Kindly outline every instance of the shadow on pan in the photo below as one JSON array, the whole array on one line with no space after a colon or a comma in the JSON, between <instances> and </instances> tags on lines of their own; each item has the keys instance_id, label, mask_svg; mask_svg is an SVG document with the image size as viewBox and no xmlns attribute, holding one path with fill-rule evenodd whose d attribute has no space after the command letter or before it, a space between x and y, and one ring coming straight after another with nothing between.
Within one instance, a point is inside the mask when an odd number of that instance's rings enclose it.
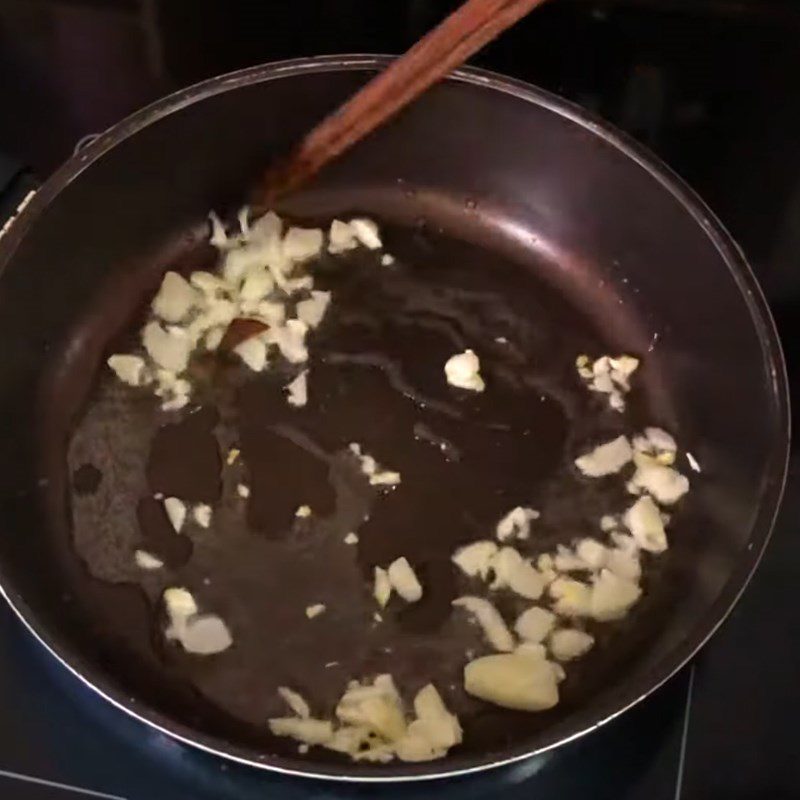
<instances>
[{"instance_id":1,"label":"shadow on pan","mask_svg":"<svg viewBox=\"0 0 800 800\"><path fill-rule=\"evenodd\" d=\"M742 255L706 207L650 156L585 113L536 89L478 71L459 72L329 170L314 187L280 210L304 220L362 211L384 222L389 246L416 271L419 286L442 282L448 291L473 280L475 291L514 295L516 325L524 323L533 343L524 363L549 383L562 433L547 444L551 466L528 476L546 501L549 483L577 443L611 430L620 421L588 421L586 410L566 389L575 352L631 351L645 356L642 398L632 404L629 426L655 422L669 427L703 467L673 533L672 548L638 616L633 617L554 711L542 716L477 711L466 721L466 744L441 762L368 767L323 758L299 759L289 743L269 740L263 725L274 683L191 675L161 651L147 594L127 583L93 579L74 549L68 510L67 437L99 403L93 377L102 355L134 320L142 300L169 263L193 268L209 254L200 241L200 222L210 208L230 209L260 168L363 81L383 62L366 56L306 60L252 69L194 87L151 106L108 132L51 177L0 242L0 332L9 343L0 382L3 417L14 422L0 448L0 492L5 533L0 543L0 581L8 600L37 637L67 666L119 707L189 743L242 762L304 774L354 779L442 776L505 763L574 739L645 696L681 666L716 628L744 587L766 543L782 490L788 441L787 400L781 352L764 302ZM433 611L430 619L400 620L394 629L423 643L399 668L410 676L437 651L427 649L443 619ZM391 546L378 534L350 571L355 576ZM259 646L259 663L282 679L276 647L268 640ZM119 406L111 402L97 420L100 430L117 430ZM348 331L338 329L327 354L346 350ZM406 361L427 347L413 327ZM453 544L444 537L428 554L445 556ZM476 521L496 510L476 499ZM368 378L365 390L395 402ZM552 542L572 538L568 530L554 530ZM347 642L345 626L328 643ZM403 340L396 329L383 342ZM407 411L390 406L400 421Z\"/></svg>"}]
</instances>

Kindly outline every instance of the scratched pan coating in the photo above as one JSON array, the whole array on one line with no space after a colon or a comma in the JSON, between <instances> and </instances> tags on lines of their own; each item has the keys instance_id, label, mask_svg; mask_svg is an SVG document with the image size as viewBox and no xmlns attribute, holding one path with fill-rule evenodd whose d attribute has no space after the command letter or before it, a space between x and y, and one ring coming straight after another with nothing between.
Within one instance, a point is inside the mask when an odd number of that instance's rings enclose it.
<instances>
[{"instance_id":1,"label":"scratched pan coating","mask_svg":"<svg viewBox=\"0 0 800 800\"><path fill-rule=\"evenodd\" d=\"M322 59L244 72L177 95L122 124L54 176L1 243L0 330L14 346L0 386L3 409L19 420L0 453L7 529L0 551L0 581L17 611L58 657L116 704L183 740L248 763L309 774L353 778L436 776L502 763L566 741L630 705L671 675L709 636L743 588L766 541L782 488L787 439L785 388L779 350L758 289L738 251L704 206L649 156L568 104L519 84L468 70L438 87L280 210L311 224L352 212L378 219L396 263L386 269L368 252L315 266L316 286L333 290L331 311L310 341L309 404L290 409L281 390L289 376L279 368L256 377L231 367L198 394L199 406L167 418L150 398L117 385L101 367L103 356L128 346L164 268L193 270L214 263L202 219L208 208L233 208L237 192L266 160L367 77L377 61ZM704 467L671 528L671 551L646 567L644 598L625 621L599 628L597 648L568 670L560 705L544 714L511 713L472 701L460 688L465 652L484 649L478 631L449 607L468 587L449 562L454 546L489 534L497 518L517 504L543 511L526 552L535 553L596 531L599 518L627 502L620 480L581 481L570 462L587 445L648 424L666 426ZM316 714L329 715L347 680L381 671L392 672L406 697L432 679L462 720L466 740L445 759L425 765L355 765L323 750L299 757L294 742L270 737L265 720L284 711L274 689L289 684L308 698ZM231 626L235 646L212 659L196 659L164 645L156 599L166 585L184 585ZM577 353L624 352L644 357L625 416L614 413L579 384L573 368ZM371 569L402 554L418 567L426 594L415 606L392 603L381 624L372 620ZM212 527L175 535L152 494L157 492L215 505ZM468 346L479 352L488 390L478 396L456 392L443 381L443 361ZM353 440L403 476L399 488L380 493L363 485L344 451ZM131 563L136 546L160 553L166 569L143 575ZM308 621L304 608L320 601L327 613ZM243 451L236 465L223 464L231 445ZM252 485L246 502L235 493L240 479ZM314 509L310 519L293 516L303 503ZM510 615L521 607L506 598L503 608ZM357 547L342 542L356 528Z\"/></svg>"}]
</instances>

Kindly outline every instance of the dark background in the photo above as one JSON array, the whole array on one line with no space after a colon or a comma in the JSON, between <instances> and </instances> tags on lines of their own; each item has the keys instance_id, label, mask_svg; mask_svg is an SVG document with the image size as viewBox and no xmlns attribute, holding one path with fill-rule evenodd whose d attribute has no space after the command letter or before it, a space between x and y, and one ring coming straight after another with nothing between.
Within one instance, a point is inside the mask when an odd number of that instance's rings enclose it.
<instances>
[{"instance_id":1,"label":"dark background","mask_svg":"<svg viewBox=\"0 0 800 800\"><path fill-rule=\"evenodd\" d=\"M648 145L703 196L744 248L771 302L787 353L791 384L799 380L800 238L800 4L786 0L552 0L474 59L475 64L533 82L594 110ZM0 0L0 209L53 170L85 135L101 131L138 107L177 88L226 71L281 58L337 52L399 53L457 4L449 0ZM537 774L507 771L482 780L387 793L392 797L515 797L667 800L671 798L743 800L800 798L800 761L796 755L796 724L800 714L800 607L796 600L800 561L796 524L800 507L800 483L792 477L787 504L764 563L734 615L693 666L643 706L553 757ZM4 608L0 610L0 798L52 798L74 796L72 792L12 778L14 773L126 798L323 798L387 796L386 792L337 789L260 776L198 755L138 726L98 701L40 653Z\"/></svg>"}]
</instances>

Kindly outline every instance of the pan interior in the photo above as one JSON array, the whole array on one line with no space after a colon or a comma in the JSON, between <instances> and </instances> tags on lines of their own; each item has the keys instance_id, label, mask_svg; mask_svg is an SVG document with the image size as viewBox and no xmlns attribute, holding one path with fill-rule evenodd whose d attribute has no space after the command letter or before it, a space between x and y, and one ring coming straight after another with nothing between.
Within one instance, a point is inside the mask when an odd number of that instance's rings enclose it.
<instances>
[{"instance_id":1,"label":"pan interior","mask_svg":"<svg viewBox=\"0 0 800 800\"><path fill-rule=\"evenodd\" d=\"M309 223L360 212L378 219L398 267L383 271L363 257L343 265L320 264L318 281L335 292L329 319L311 344L310 406L294 418L284 403L280 371L244 381L236 373L185 422L165 429L152 401L121 391L101 368L104 355L125 348L164 269L197 270L213 258L200 221L266 159L265 144L276 152L367 76L357 72L298 74L216 93L142 126L62 187L10 258L0 280L0 337L15 342L0 380L0 398L6 418L18 420L0 449L2 512L16 535L0 539L3 585L46 641L104 692L181 735L247 760L304 770L367 774L368 768L323 763L329 754L298 760L294 744L267 736L265 719L283 711L274 689L289 684L308 697L316 713L328 714L348 679L388 670L407 696L427 680L436 680L465 724L465 744L446 763L467 767L538 749L575 734L651 688L712 626L744 579L767 532L785 434L766 344L768 331L723 246L659 177L622 149L547 103L461 81L440 86L281 211ZM449 611L449 599L464 588L448 562L454 545L488 535L497 518L514 505L530 503L543 514L533 551L595 532L599 517L626 500L618 482L585 485L573 475L569 463L586 445L651 424L670 429L704 466L671 530L672 549L647 572L644 599L624 622L603 628L595 651L568 671L560 706L544 715L512 714L471 702L458 689L465 652L482 648L477 631ZM171 583L185 584L233 625L235 647L213 661L196 661L164 646L156 602L162 577L142 578L131 569L131 550L145 543L163 548ZM628 351L644 359L625 419L604 409L575 379L574 357ZM379 626L371 621L370 568L400 555L419 565L427 595L416 607L394 607ZM355 491L332 457L353 440L403 474L399 490L376 499ZM214 530L178 536L165 529L152 494L158 491L218 504ZM442 363L465 346L480 352L484 376L499 391L455 400L443 382ZM238 441L251 468L252 497L239 503L220 459ZM303 503L316 510L311 524L299 524L291 515ZM356 548L340 539L366 513ZM316 601L330 610L309 622L302 611ZM456 464L442 460L441 439L461 456ZM280 126L262 110L281 106ZM496 131L513 131L513 148Z\"/></svg>"}]
</instances>

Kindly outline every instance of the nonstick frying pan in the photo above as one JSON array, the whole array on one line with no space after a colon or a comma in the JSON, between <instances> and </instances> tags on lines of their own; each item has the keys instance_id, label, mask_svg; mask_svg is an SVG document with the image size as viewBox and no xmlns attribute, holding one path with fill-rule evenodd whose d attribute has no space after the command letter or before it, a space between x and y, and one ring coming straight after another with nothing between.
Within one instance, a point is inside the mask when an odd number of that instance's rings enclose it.
<instances>
[{"instance_id":1,"label":"nonstick frying pan","mask_svg":"<svg viewBox=\"0 0 800 800\"><path fill-rule=\"evenodd\" d=\"M251 765L308 775L348 779L435 777L467 772L541 753L591 730L642 699L676 672L712 634L742 592L766 544L782 493L789 439L788 402L782 354L765 302L743 255L707 207L655 157L583 110L531 86L471 68L458 71L324 173L312 187L286 201L282 213L317 221L350 212L369 213L385 225L390 246L409 261L420 258L457 276L462 265L485 283L509 286L525 309L540 352L551 352L554 398L574 379L574 348L588 344L599 353L632 351L644 357L640 399L630 407L633 424L656 422L674 431L703 467L676 525L668 558L654 575L641 611L625 622L594 661L587 661L559 707L541 716L484 711L468 722L466 743L439 762L377 766L297 753L292 743L270 739L263 724L234 718L187 684L175 663L165 666L152 640L153 610L136 585L90 577L71 537L70 499L96 490L104 469L125 473L130 450L95 451L97 472L67 464L67 436L81 421L101 357L133 323L138 305L168 264L185 264L203 256L204 217L210 208L233 210L251 178L386 62L382 57L342 56L283 62L219 77L165 98L120 123L66 163L32 198L0 240L0 340L5 342L0 399L6 430L0 442L0 586L26 626L59 661L117 707L184 742ZM572 445L606 430L577 411L562 438L543 434L541 452L522 462L534 486ZM112 562L120 515L132 514L135 497L121 510L109 500L96 521L111 533L94 543ZM112 404L98 422L100 429L129 429L130 412ZM378 428L386 409L364 405L356 413L363 424ZM427 345L411 337L405 357L424 359ZM436 629L423 615L409 623L411 632ZM456 500L467 512L482 501L463 492ZM248 705L252 688L243 680L238 705ZM434 668L427 650L414 669Z\"/></svg>"}]
</instances>

